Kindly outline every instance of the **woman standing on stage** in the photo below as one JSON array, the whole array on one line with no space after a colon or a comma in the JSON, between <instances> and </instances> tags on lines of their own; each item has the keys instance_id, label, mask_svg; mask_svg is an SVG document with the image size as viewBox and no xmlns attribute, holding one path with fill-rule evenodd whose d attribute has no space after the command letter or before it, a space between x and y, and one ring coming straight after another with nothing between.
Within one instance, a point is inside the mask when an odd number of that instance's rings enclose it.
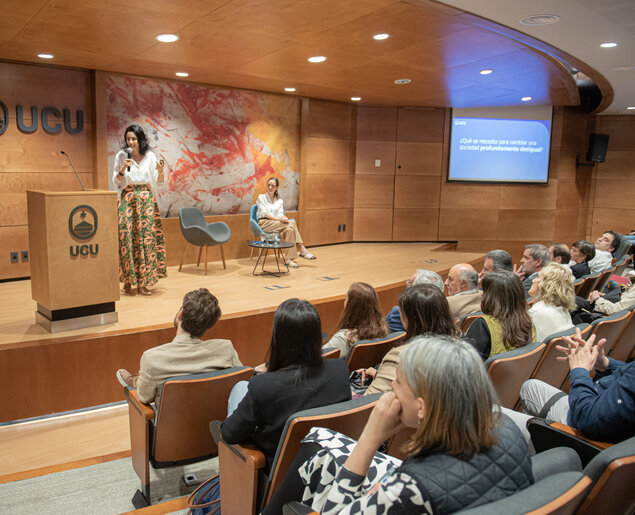
<instances>
[{"instance_id":1,"label":"woman standing on stage","mask_svg":"<svg viewBox=\"0 0 635 515\"><path fill-rule=\"evenodd\" d=\"M164 182L163 160L158 162L154 154L149 148L145 133L140 126L133 124L126 128L124 135L124 147L132 150L127 152L123 150L119 151L115 159L113 175L113 182L120 192L118 213L119 235L120 281L124 283L124 293L134 295L132 288L136 284L141 295L152 295L148 287L153 285L161 278L166 277L165 244L159 209L150 185Z\"/></svg>"},{"instance_id":2,"label":"woman standing on stage","mask_svg":"<svg viewBox=\"0 0 635 515\"><path fill-rule=\"evenodd\" d=\"M304 245L301 237L294 220L290 220L285 216L283 204L283 200L279 197L278 192L279 180L273 176L267 182L267 193L259 195L257 199L257 213L258 223L264 232L269 233L279 233L282 240L296 244L288 250L285 257L285 263L290 267L297 268L298 266L294 261L300 251L300 256L306 259L317 259L314 255L308 251Z\"/></svg>"}]
</instances>

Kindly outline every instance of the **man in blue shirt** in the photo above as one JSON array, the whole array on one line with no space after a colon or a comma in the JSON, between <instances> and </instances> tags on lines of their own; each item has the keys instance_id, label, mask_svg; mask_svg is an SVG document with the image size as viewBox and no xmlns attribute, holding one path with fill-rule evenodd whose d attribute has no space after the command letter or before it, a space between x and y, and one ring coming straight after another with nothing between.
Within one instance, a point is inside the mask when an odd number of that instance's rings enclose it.
<instances>
[{"instance_id":1,"label":"man in blue shirt","mask_svg":"<svg viewBox=\"0 0 635 515\"><path fill-rule=\"evenodd\" d=\"M566 354L558 360L568 361L570 370L570 390L568 395L561 391L541 381L533 379L525 382L520 390L525 413L564 423L579 430L586 436L592 439L617 442L633 436L635 429L635 362L626 363L607 357L604 352L605 338L594 345L595 335L584 341L577 330L574 338L566 337L567 347L560 346L556 348ZM593 370L597 372L594 380L590 375Z\"/></svg>"}]
</instances>

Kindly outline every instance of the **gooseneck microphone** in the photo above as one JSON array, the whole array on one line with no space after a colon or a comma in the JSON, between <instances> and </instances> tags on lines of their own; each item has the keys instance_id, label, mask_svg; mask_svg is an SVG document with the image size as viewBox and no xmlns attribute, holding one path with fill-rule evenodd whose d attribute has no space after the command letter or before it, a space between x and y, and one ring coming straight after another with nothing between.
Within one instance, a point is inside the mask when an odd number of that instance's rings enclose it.
<instances>
[{"instance_id":1,"label":"gooseneck microphone","mask_svg":"<svg viewBox=\"0 0 635 515\"><path fill-rule=\"evenodd\" d=\"M127 147L126 151L127 153L127 159L132 159L132 155L133 151L131 147ZM128 166L127 169L128 173L130 170L130 166Z\"/></svg>"},{"instance_id":2,"label":"gooseneck microphone","mask_svg":"<svg viewBox=\"0 0 635 515\"><path fill-rule=\"evenodd\" d=\"M62 150L59 152L64 155L68 160L84 192L86 189L83 184L80 177L71 160L68 154Z\"/></svg>"}]
</instances>

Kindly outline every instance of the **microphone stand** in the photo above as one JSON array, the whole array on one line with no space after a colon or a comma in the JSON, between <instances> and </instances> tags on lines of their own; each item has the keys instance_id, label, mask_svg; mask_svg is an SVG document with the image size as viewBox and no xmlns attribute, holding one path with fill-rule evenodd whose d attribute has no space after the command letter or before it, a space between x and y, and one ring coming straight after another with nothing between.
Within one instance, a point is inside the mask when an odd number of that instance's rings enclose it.
<instances>
[{"instance_id":1,"label":"microphone stand","mask_svg":"<svg viewBox=\"0 0 635 515\"><path fill-rule=\"evenodd\" d=\"M68 154L62 150L61 149L61 154L65 155L69 162L84 192L86 189L83 184L80 177L71 160Z\"/></svg>"}]
</instances>

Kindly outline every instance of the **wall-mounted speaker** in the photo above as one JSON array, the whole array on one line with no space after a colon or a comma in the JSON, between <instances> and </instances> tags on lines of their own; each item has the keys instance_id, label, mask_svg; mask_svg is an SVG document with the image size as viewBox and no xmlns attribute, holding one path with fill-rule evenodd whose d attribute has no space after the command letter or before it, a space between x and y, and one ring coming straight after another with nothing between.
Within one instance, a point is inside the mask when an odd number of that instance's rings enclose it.
<instances>
[{"instance_id":1,"label":"wall-mounted speaker","mask_svg":"<svg viewBox=\"0 0 635 515\"><path fill-rule=\"evenodd\" d=\"M605 162L609 139L609 135L607 134L592 133L590 136L588 149L586 157L587 161L596 162L600 163Z\"/></svg>"}]
</instances>

